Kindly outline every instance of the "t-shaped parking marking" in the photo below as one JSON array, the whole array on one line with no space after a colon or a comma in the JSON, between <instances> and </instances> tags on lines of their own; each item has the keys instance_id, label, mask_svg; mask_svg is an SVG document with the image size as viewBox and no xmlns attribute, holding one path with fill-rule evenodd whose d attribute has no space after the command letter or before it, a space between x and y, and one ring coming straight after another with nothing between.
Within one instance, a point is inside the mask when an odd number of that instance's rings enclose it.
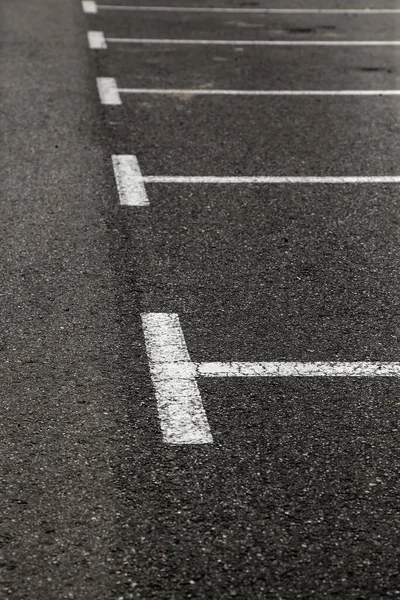
<instances>
[{"instance_id":1,"label":"t-shaped parking marking","mask_svg":"<svg viewBox=\"0 0 400 600\"><path fill-rule=\"evenodd\" d=\"M142 313L142 320L151 377L155 392L164 443L179 445L184 444L212 444L212 436L197 383L197 377L377 377L400 377L400 363L384 362L256 362L208 362L196 363L191 360L180 323L178 315L166 313Z\"/></svg>"},{"instance_id":2,"label":"t-shaped parking marking","mask_svg":"<svg viewBox=\"0 0 400 600\"><path fill-rule=\"evenodd\" d=\"M143 175L136 155L112 155L113 167L121 205L136 206L149 206L149 201L146 190L146 184L204 184L227 185L251 184L260 185L271 184L275 185L296 184L364 184L385 183L396 184L400 183L400 176L258 176L195 176ZM114 94L112 86L108 93Z\"/></svg>"}]
</instances>

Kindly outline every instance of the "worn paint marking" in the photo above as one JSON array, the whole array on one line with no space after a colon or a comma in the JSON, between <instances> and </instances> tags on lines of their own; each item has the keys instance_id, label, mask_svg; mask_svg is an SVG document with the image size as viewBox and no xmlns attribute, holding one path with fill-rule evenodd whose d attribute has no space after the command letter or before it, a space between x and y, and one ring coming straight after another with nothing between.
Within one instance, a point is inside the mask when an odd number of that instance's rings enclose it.
<instances>
[{"instance_id":1,"label":"worn paint marking","mask_svg":"<svg viewBox=\"0 0 400 600\"><path fill-rule=\"evenodd\" d=\"M400 95L400 90L240 90L218 89L172 89L150 88L118 88L119 93L136 94L167 95L187 96L204 95L255 96L373 96Z\"/></svg>"},{"instance_id":2,"label":"worn paint marking","mask_svg":"<svg viewBox=\"0 0 400 600\"><path fill-rule=\"evenodd\" d=\"M121 205L134 206L148 206L149 202L138 162L135 155L112 155L112 161L120 202Z\"/></svg>"},{"instance_id":3,"label":"worn paint marking","mask_svg":"<svg viewBox=\"0 0 400 600\"><path fill-rule=\"evenodd\" d=\"M400 377L400 362L291 362L287 361L271 362L204 362L196 363L191 360L180 323L178 315L171 313L149 313L142 315L143 328L152 381L155 391L159 418L164 442L172 444L201 444L212 443L212 436L197 383L197 377L359 377Z\"/></svg>"},{"instance_id":4,"label":"worn paint marking","mask_svg":"<svg viewBox=\"0 0 400 600\"><path fill-rule=\"evenodd\" d=\"M117 85L115 78L109 77L99 77L96 79L98 91L101 103L105 105L121 105L122 103Z\"/></svg>"},{"instance_id":5,"label":"worn paint marking","mask_svg":"<svg viewBox=\"0 0 400 600\"><path fill-rule=\"evenodd\" d=\"M89 48L94 49L107 49L107 43L103 32L101 31L88 31L87 37L88 37Z\"/></svg>"},{"instance_id":6,"label":"worn paint marking","mask_svg":"<svg viewBox=\"0 0 400 600\"><path fill-rule=\"evenodd\" d=\"M136 44L164 44L169 45L173 44L188 45L206 45L251 46L400 46L400 40L328 40L244 40L190 39L170 39L148 38L123 38L107 37L106 41L110 43L120 43L125 44L129 43Z\"/></svg>"},{"instance_id":7,"label":"worn paint marking","mask_svg":"<svg viewBox=\"0 0 400 600\"><path fill-rule=\"evenodd\" d=\"M93 0L82 0L82 6L83 12L90 14L96 14L98 11L96 2Z\"/></svg>"},{"instance_id":8,"label":"worn paint marking","mask_svg":"<svg viewBox=\"0 0 400 600\"><path fill-rule=\"evenodd\" d=\"M123 5L109 5L101 4L96 6L100 10L144 11L147 12L151 11L162 12L182 12L205 13L252 14L335 14L339 15L344 14L376 15L383 14L400 14L400 9L372 9L368 8L362 9L347 9L297 8L237 8L215 7L154 6L150 5L146 6L140 5L135 6Z\"/></svg>"},{"instance_id":9,"label":"worn paint marking","mask_svg":"<svg viewBox=\"0 0 400 600\"><path fill-rule=\"evenodd\" d=\"M178 315L161 313L142 314L143 328L152 381L155 391L158 413L164 442L170 444L207 444L212 443L212 436L197 384L195 367L190 358L180 324Z\"/></svg>"}]
</instances>

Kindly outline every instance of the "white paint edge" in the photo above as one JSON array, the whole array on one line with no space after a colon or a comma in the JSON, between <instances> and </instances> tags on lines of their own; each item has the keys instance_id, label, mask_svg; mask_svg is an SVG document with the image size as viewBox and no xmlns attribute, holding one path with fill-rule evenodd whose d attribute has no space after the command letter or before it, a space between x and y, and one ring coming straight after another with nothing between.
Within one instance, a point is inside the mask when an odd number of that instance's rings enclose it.
<instances>
[{"instance_id":1,"label":"white paint edge","mask_svg":"<svg viewBox=\"0 0 400 600\"><path fill-rule=\"evenodd\" d=\"M101 103L105 105L121 105L122 103L117 85L115 78L107 77L98 77L96 79L98 91Z\"/></svg>"},{"instance_id":2,"label":"white paint edge","mask_svg":"<svg viewBox=\"0 0 400 600\"><path fill-rule=\"evenodd\" d=\"M148 206L149 202L137 158L135 155L113 155L112 158L114 173L121 205L134 206Z\"/></svg>"},{"instance_id":3,"label":"white paint edge","mask_svg":"<svg viewBox=\"0 0 400 600\"><path fill-rule=\"evenodd\" d=\"M204 362L196 364L198 376L211 377L286 377L290 376L299 377L400 377L400 363L370 362L317 362L311 363L289 362L233 362L229 363L217 362Z\"/></svg>"},{"instance_id":4,"label":"white paint edge","mask_svg":"<svg viewBox=\"0 0 400 600\"><path fill-rule=\"evenodd\" d=\"M375 183L400 183L400 176L390 176L364 177L360 176L348 177L343 176L333 177L300 177L284 176L280 177L258 176L144 176L140 179L145 183L171 183L194 184L200 183L207 184L290 184L294 183L313 184L352 184Z\"/></svg>"},{"instance_id":5,"label":"white paint edge","mask_svg":"<svg viewBox=\"0 0 400 600\"><path fill-rule=\"evenodd\" d=\"M93 0L82 0L82 8L84 13L91 14L97 14L98 10L96 2Z\"/></svg>"},{"instance_id":6,"label":"white paint edge","mask_svg":"<svg viewBox=\"0 0 400 600\"><path fill-rule=\"evenodd\" d=\"M182 7L160 6L137 6L115 5L100 5L98 5L98 10L146 11L169 12L217 13L246 14L339 14L362 14L366 15L383 14L400 14L400 9L319 9L273 8L234 8L212 7Z\"/></svg>"},{"instance_id":7,"label":"white paint edge","mask_svg":"<svg viewBox=\"0 0 400 600\"><path fill-rule=\"evenodd\" d=\"M196 369L189 356L178 315L165 313L149 313L141 315L146 346L152 381L155 391L158 413L164 442L170 444L209 444L213 441L210 429L196 380Z\"/></svg>"},{"instance_id":8,"label":"white paint edge","mask_svg":"<svg viewBox=\"0 0 400 600\"><path fill-rule=\"evenodd\" d=\"M188 39L168 39L146 38L120 38L106 37L107 42L112 43L154 44L179 45L211 45L256 46L400 46L400 40L389 41L381 40L374 41L366 40L362 41L352 40L348 41L338 40L268 40L220 40Z\"/></svg>"},{"instance_id":9,"label":"white paint edge","mask_svg":"<svg viewBox=\"0 0 400 600\"><path fill-rule=\"evenodd\" d=\"M245 96L372 96L395 95L400 95L400 90L234 90L212 89L171 89L149 88L118 88L119 93L137 94L172 95L222 95Z\"/></svg>"},{"instance_id":10,"label":"white paint edge","mask_svg":"<svg viewBox=\"0 0 400 600\"><path fill-rule=\"evenodd\" d=\"M87 33L88 38L89 48L94 49L107 49L107 43L103 32L101 31L88 31L88 35Z\"/></svg>"}]
</instances>

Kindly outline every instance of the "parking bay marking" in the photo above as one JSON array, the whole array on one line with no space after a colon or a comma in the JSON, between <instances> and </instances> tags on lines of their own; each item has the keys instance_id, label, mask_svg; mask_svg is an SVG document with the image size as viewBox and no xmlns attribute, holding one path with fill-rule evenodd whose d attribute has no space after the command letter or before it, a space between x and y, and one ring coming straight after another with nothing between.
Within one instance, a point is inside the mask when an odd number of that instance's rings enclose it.
<instances>
[{"instance_id":1,"label":"parking bay marking","mask_svg":"<svg viewBox=\"0 0 400 600\"><path fill-rule=\"evenodd\" d=\"M400 14L400 9L374 9L370 8L362 9L331 9L311 8L307 9L297 8L237 8L215 7L190 7L168 6L143 6L139 5L135 6L97 4L96 0L82 0L82 7L85 13L97 14L99 10L106 10L150 12L154 11L159 12L181 12L204 13L253 14L331 14L335 15L350 14L376 15L379 14Z\"/></svg>"},{"instance_id":2,"label":"parking bay marking","mask_svg":"<svg viewBox=\"0 0 400 600\"><path fill-rule=\"evenodd\" d=\"M112 162L120 201L120 205L135 206L146 206L150 205L145 186L146 183L159 184L246 184L350 184L383 183L396 184L400 183L400 176L308 176L190 176L170 176L162 175L156 176L152 175L148 176L142 175L138 160L135 155L112 155Z\"/></svg>"},{"instance_id":3,"label":"parking bay marking","mask_svg":"<svg viewBox=\"0 0 400 600\"><path fill-rule=\"evenodd\" d=\"M96 81L99 95L101 103L105 105L122 105L121 94L136 94L190 96L204 95L217 96L221 95L253 97L284 96L393 96L400 95L400 90L234 90L198 88L190 89L172 89L150 88L119 88L115 78L109 77L98 77Z\"/></svg>"},{"instance_id":4,"label":"parking bay marking","mask_svg":"<svg viewBox=\"0 0 400 600\"><path fill-rule=\"evenodd\" d=\"M134 44L155 45L153 44L176 45L212 45L243 46L343 46L400 46L400 40L377 40L373 41L369 40L226 40L216 39L212 40L202 39L169 39L147 38L122 38L106 37L102 31L88 31L88 37L89 47L92 49L106 49L108 43Z\"/></svg>"},{"instance_id":5,"label":"parking bay marking","mask_svg":"<svg viewBox=\"0 0 400 600\"><path fill-rule=\"evenodd\" d=\"M141 315L150 372L155 393L163 440L166 444L209 444L213 441L211 432L197 383L197 377L377 377L387 377L396 378L400 377L400 363L378 362L238 362L193 362L190 357L178 315L169 313L146 313Z\"/></svg>"}]
</instances>

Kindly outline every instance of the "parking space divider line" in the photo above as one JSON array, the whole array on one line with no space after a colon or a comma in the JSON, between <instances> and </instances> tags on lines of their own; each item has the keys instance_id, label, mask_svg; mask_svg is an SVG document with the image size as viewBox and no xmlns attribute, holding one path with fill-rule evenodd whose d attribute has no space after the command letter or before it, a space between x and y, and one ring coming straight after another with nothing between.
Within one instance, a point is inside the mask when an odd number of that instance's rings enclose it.
<instances>
[{"instance_id":1,"label":"parking space divider line","mask_svg":"<svg viewBox=\"0 0 400 600\"><path fill-rule=\"evenodd\" d=\"M400 46L400 40L304 40L232 40L210 39L184 39L140 38L125 38L107 37L105 41L110 43L131 44L147 44L152 45L156 44L175 45L214 45L241 46L342 46Z\"/></svg>"},{"instance_id":2,"label":"parking space divider line","mask_svg":"<svg viewBox=\"0 0 400 600\"><path fill-rule=\"evenodd\" d=\"M290 376L297 377L400 377L400 363L396 362L291 362L280 361L282 362L210 362L198 363L196 367L197 375L205 377L286 377Z\"/></svg>"},{"instance_id":3,"label":"parking space divider line","mask_svg":"<svg viewBox=\"0 0 400 600\"><path fill-rule=\"evenodd\" d=\"M186 184L290 184L296 183L311 184L352 184L375 183L400 183L400 176L168 176L161 175L157 176L142 176L140 180L144 183L158 183L171 184L175 183Z\"/></svg>"},{"instance_id":4,"label":"parking space divider line","mask_svg":"<svg viewBox=\"0 0 400 600\"><path fill-rule=\"evenodd\" d=\"M141 315L147 355L149 362L150 373L156 397L158 413L164 442L171 444L203 444L212 443L212 436L197 383L197 377L330 377L400 378L400 362L357 361L353 362L292 362L288 361L270 362L193 362L190 357L178 315L173 313L145 313Z\"/></svg>"},{"instance_id":5,"label":"parking space divider line","mask_svg":"<svg viewBox=\"0 0 400 600\"><path fill-rule=\"evenodd\" d=\"M121 205L136 206L149 206L149 200L144 184L215 184L219 185L264 184L377 184L400 184L400 176L289 176L179 176L157 175L143 175L141 171L137 157L133 155L112 155L112 161Z\"/></svg>"},{"instance_id":6,"label":"parking space divider line","mask_svg":"<svg viewBox=\"0 0 400 600\"><path fill-rule=\"evenodd\" d=\"M115 78L109 77L98 77L96 80L101 103L105 105L122 105L121 94L127 94L138 95L142 94L155 95L190 96L228 96L261 97L286 96L302 97L303 96L400 96L400 90L309 90L239 90L225 89L191 88L182 89L176 88L119 88Z\"/></svg>"},{"instance_id":7,"label":"parking space divider line","mask_svg":"<svg viewBox=\"0 0 400 600\"><path fill-rule=\"evenodd\" d=\"M217 89L171 89L149 88L118 88L118 93L137 94L172 95L221 95L244 96L371 96L394 95L400 95L400 90L239 90Z\"/></svg>"},{"instance_id":8,"label":"parking space divider line","mask_svg":"<svg viewBox=\"0 0 400 600\"><path fill-rule=\"evenodd\" d=\"M346 9L302 8L240 8L218 7L199 7L139 5L132 6L126 5L115 5L97 4L96 2L84 0L82 4L86 4L95 5L96 11L90 10L84 12L98 12L96 10L119 11L156 12L179 12L202 13L252 14L317 14L345 15L352 14L364 15L395 14L400 14L400 9L373 9L369 8L361 9Z\"/></svg>"}]
</instances>

